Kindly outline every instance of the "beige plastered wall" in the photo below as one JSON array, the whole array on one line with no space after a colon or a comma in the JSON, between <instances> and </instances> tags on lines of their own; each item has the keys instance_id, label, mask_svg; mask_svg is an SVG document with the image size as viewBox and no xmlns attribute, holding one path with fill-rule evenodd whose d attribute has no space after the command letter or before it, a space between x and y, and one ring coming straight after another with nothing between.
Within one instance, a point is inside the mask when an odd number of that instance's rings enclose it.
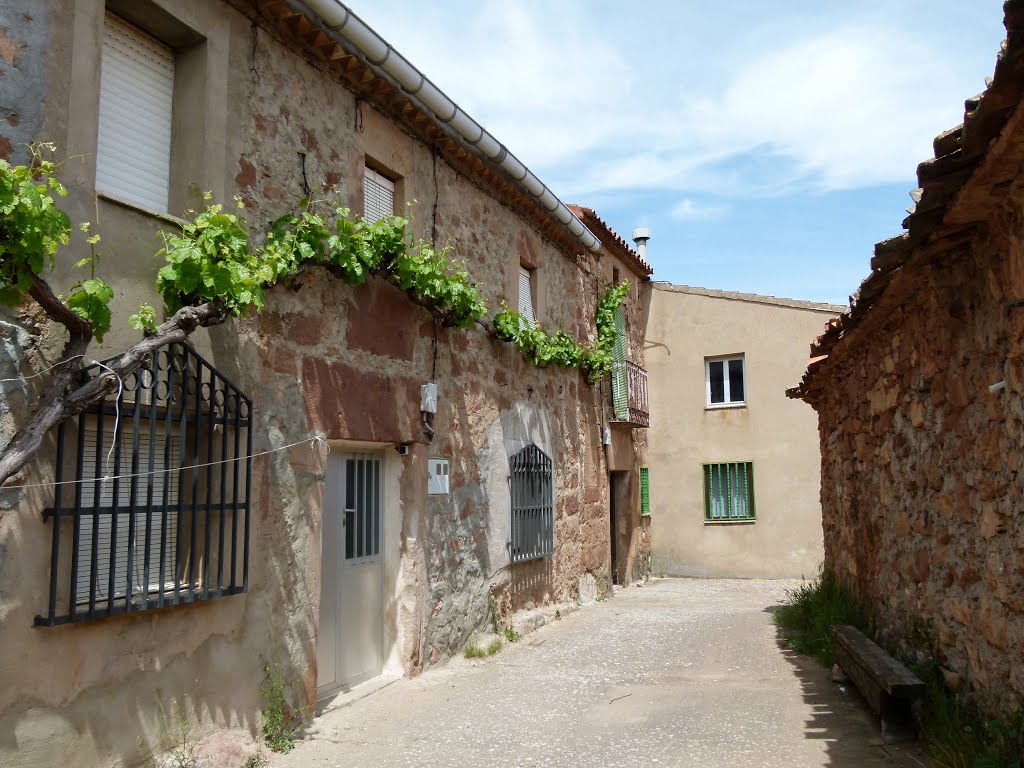
<instances>
[{"instance_id":1,"label":"beige plastered wall","mask_svg":"<svg viewBox=\"0 0 1024 768\"><path fill-rule=\"evenodd\" d=\"M646 355L650 378L651 420L649 457L654 573L675 576L788 578L815 575L822 559L822 531L819 495L820 461L816 419L812 408L785 397L785 389L798 380L807 363L808 339L815 337L838 308L812 309L793 302L656 284L651 296ZM703 464L752 460L754 466L756 522L708 524L704 522ZM711 410L706 407L705 357L744 355L745 363L746 406Z\"/></svg>"}]
</instances>

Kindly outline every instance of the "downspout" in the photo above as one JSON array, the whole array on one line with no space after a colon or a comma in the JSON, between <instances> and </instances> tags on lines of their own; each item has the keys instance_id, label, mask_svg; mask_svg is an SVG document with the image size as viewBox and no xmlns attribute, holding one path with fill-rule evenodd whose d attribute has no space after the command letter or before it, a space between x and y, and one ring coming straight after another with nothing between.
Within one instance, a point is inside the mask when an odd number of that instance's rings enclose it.
<instances>
[{"instance_id":1,"label":"downspout","mask_svg":"<svg viewBox=\"0 0 1024 768\"><path fill-rule=\"evenodd\" d=\"M499 167L589 250L597 252L601 247L601 242L536 176L495 138L452 101L423 74L339 0L286 0L290 6L319 20L324 31L347 49L357 50L370 66L386 75L415 103L434 118L441 127L482 154L489 162Z\"/></svg>"}]
</instances>

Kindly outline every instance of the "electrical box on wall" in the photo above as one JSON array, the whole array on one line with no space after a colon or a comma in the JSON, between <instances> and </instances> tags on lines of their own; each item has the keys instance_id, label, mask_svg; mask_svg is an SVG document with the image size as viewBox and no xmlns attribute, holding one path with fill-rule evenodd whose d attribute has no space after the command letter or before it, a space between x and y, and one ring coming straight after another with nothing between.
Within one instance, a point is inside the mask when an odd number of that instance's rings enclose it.
<instances>
[{"instance_id":1,"label":"electrical box on wall","mask_svg":"<svg viewBox=\"0 0 1024 768\"><path fill-rule=\"evenodd\" d=\"M437 410L437 387L436 383L428 383L421 386L421 412L434 414Z\"/></svg>"},{"instance_id":2,"label":"electrical box on wall","mask_svg":"<svg viewBox=\"0 0 1024 768\"><path fill-rule=\"evenodd\" d=\"M428 461L428 494L433 495L443 495L449 493L449 460L440 458L430 458Z\"/></svg>"}]
</instances>

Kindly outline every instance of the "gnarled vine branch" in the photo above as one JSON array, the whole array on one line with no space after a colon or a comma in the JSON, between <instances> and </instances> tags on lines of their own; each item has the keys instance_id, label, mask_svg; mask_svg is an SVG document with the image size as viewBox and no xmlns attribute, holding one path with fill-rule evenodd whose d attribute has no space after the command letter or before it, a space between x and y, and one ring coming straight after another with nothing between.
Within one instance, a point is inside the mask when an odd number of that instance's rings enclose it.
<instances>
[{"instance_id":1,"label":"gnarled vine branch","mask_svg":"<svg viewBox=\"0 0 1024 768\"><path fill-rule=\"evenodd\" d=\"M47 432L65 419L78 415L116 389L118 379L123 379L141 367L148 366L152 353L162 347L185 339L199 327L208 327L224 322L228 315L222 303L214 301L197 306L183 306L169 319L110 364L110 371L68 391L81 366L81 361L61 366L48 379L45 386L46 392L26 424L0 454L0 487L27 464L40 448ZM70 311L56 296L45 281L36 276L30 293L50 318L68 328L70 336L64 348L62 360L83 356L93 336L88 323Z\"/></svg>"}]
</instances>

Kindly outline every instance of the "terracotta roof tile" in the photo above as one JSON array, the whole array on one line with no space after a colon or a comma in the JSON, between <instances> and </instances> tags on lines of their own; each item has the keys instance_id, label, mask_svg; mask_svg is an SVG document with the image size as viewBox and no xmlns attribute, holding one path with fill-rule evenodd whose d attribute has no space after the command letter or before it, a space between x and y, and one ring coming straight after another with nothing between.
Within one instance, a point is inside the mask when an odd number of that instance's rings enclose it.
<instances>
[{"instance_id":1,"label":"terracotta roof tile","mask_svg":"<svg viewBox=\"0 0 1024 768\"><path fill-rule=\"evenodd\" d=\"M828 379L827 357L841 344L849 343L850 333L868 318L893 281L910 263L934 258L971 239L980 222L958 220L947 215L978 170L999 144L998 139L1024 99L1024 0L1007 0L1004 4L1004 24L1007 34L996 61L995 70L982 94L966 100L963 124L938 135L933 142L934 156L919 164L917 169L918 187L910 194L914 202L903 221L904 233L876 244L869 274L850 298L850 305L811 345L811 356L817 359L804 375L800 385L787 391L790 397L806 398L812 387L822 386Z\"/></svg>"},{"instance_id":2,"label":"terracotta roof tile","mask_svg":"<svg viewBox=\"0 0 1024 768\"><path fill-rule=\"evenodd\" d=\"M567 204L567 208L592 231L599 230L605 235L601 239L606 247L610 246L625 263L639 276L643 278L649 278L653 273L653 268L633 247L591 208L576 204Z\"/></svg>"}]
</instances>

